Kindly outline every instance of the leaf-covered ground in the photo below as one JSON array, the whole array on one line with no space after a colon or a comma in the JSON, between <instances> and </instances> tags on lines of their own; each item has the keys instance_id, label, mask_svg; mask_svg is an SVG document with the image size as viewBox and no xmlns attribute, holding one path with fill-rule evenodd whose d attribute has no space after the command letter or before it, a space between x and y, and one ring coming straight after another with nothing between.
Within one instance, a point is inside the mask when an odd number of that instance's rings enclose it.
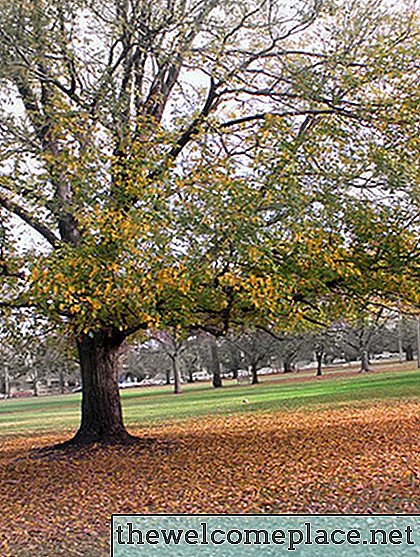
<instances>
[{"instance_id":1,"label":"leaf-covered ground","mask_svg":"<svg viewBox=\"0 0 420 557\"><path fill-rule=\"evenodd\" d=\"M417 400L395 401L389 400L313 410L220 416L159 425L146 425L134 432L150 440L145 445L120 448L97 447L71 454L56 452L40 453L36 448L50 445L66 437L62 436L10 437L3 443L0 454L1 554L5 557L104 557L108 555L109 521L111 513L208 513L278 513L355 513L359 512L406 513L420 512L420 404Z\"/></svg>"}]
</instances>

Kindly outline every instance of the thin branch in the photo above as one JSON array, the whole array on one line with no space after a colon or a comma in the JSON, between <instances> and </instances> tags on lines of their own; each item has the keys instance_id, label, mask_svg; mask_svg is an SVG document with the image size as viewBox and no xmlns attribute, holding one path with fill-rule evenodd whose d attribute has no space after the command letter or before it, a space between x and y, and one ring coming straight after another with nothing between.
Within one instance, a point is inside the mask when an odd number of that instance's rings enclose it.
<instances>
[{"instance_id":1,"label":"thin branch","mask_svg":"<svg viewBox=\"0 0 420 557\"><path fill-rule=\"evenodd\" d=\"M16 300L4 301L0 301L0 308L17 309L36 307L36 304L22 301L21 301L17 299Z\"/></svg>"},{"instance_id":2,"label":"thin branch","mask_svg":"<svg viewBox=\"0 0 420 557\"><path fill-rule=\"evenodd\" d=\"M307 109L305 110L301 110L285 112L268 112L258 113L223 122L220 125L221 128L227 128L253 121L264 120L268 117L277 117L282 118L292 116L299 116L310 115L314 116L319 115L325 115L334 114L336 111L332 109ZM350 113L346 113L347 116L355 116Z\"/></svg>"},{"instance_id":3,"label":"thin branch","mask_svg":"<svg viewBox=\"0 0 420 557\"><path fill-rule=\"evenodd\" d=\"M143 322L132 326L133 327L128 327L122 330L122 333L124 336L126 338L137 332L141 330L147 330L148 328L147 324Z\"/></svg>"},{"instance_id":4,"label":"thin branch","mask_svg":"<svg viewBox=\"0 0 420 557\"><path fill-rule=\"evenodd\" d=\"M216 86L214 81L211 77L210 86L206 101L200 114L180 136L176 144L169 154L169 159L172 160L176 159L183 149L198 131L200 125L209 114L214 105L214 102L216 98Z\"/></svg>"},{"instance_id":5,"label":"thin branch","mask_svg":"<svg viewBox=\"0 0 420 557\"><path fill-rule=\"evenodd\" d=\"M0 206L17 216L40 234L55 248L60 244L59 238L44 224L38 220L25 209L1 193L0 194Z\"/></svg>"},{"instance_id":6,"label":"thin branch","mask_svg":"<svg viewBox=\"0 0 420 557\"><path fill-rule=\"evenodd\" d=\"M0 276L20 279L22 280L26 279L24 271L10 271L6 264L1 262L0 267Z\"/></svg>"}]
</instances>

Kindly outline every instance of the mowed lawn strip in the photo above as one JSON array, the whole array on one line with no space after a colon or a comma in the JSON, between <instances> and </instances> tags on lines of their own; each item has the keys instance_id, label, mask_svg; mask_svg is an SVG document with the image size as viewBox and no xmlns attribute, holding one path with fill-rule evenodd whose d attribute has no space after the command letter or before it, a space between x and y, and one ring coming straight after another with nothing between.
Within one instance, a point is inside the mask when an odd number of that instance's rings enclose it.
<instances>
[{"instance_id":1,"label":"mowed lawn strip","mask_svg":"<svg viewBox=\"0 0 420 557\"><path fill-rule=\"evenodd\" d=\"M420 399L420 370L379 372L368 374L356 374L344 377L325 376L320 379L315 378L302 381L300 376L295 376L296 380L272 382L268 380L257 386L239 385L229 382L221 389L214 389L207 384L185 385L183 395L173 395L170 387L140 388L122 391L122 396L125 419L128 426L148 425L165 421L185 419L210 415L228 415L240 413L293 411L299 409L311 411L321 406L337 406L373 400L405 399ZM0 430L2 436L30 433L51 432L63 432L77 427L80 413L80 394L23 399L13 399L0 402Z\"/></svg>"}]
</instances>

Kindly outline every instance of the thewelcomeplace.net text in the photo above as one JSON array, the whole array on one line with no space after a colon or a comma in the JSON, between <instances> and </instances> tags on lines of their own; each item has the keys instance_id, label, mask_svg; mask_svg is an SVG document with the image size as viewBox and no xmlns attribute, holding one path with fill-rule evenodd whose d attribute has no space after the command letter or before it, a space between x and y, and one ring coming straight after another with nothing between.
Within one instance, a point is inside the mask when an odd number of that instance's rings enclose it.
<instances>
[{"instance_id":1,"label":"thewelcomeplace.net text","mask_svg":"<svg viewBox=\"0 0 420 557\"><path fill-rule=\"evenodd\" d=\"M385 529L381 528L371 528L363 532L357 528L314 528L310 522L304 522L300 528L289 528L285 527L273 529L255 528L217 528L211 527L204 521L200 523L199 528L162 528L142 529L135 527L132 521L128 521L124 524L120 524L112 531L114 543L127 546L152 545L212 545L217 546L224 545L280 545L289 551L295 551L299 546L317 545L322 546L329 545L340 546L344 544L377 546L386 545L397 546L403 544L410 546L416 545L412 526L408 524L400 528Z\"/></svg>"}]
</instances>

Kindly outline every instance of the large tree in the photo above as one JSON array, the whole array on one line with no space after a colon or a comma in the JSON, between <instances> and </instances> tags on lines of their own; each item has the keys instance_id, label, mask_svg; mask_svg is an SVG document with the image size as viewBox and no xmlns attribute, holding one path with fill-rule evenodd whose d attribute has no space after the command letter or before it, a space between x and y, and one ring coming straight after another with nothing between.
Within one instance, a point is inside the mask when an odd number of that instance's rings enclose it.
<instances>
[{"instance_id":1,"label":"large tree","mask_svg":"<svg viewBox=\"0 0 420 557\"><path fill-rule=\"evenodd\" d=\"M330 312L346 308L334 294L346 284L351 292L371 289L378 296L378 277L395 276L379 294L398 288L398 274L380 266L373 277L368 273L378 238L391 226L387 250L376 254L375 262L389 254L398 262L414 249L414 235L401 237L401 223L412 217L409 206L395 212L391 192L385 206L368 196L374 186L384 192L401 161L404 141L402 121L413 122L409 93L416 84L415 20L409 10L397 10L379 2L338 2L310 0L284 4L276 0L155 0L15 0L1 0L0 44L1 70L1 165L0 188L3 295L2 308L31 307L69 325L76 339L81 367L83 390L81 426L73 442L130 440L123 424L117 381L120 346L128 336L145 329L200 327L219 335L232 324L255 321L270 327L284 317L292 325L306 319L319 322ZM401 149L389 158L385 138ZM401 294L412 291L409 277Z\"/></svg>"}]
</instances>

